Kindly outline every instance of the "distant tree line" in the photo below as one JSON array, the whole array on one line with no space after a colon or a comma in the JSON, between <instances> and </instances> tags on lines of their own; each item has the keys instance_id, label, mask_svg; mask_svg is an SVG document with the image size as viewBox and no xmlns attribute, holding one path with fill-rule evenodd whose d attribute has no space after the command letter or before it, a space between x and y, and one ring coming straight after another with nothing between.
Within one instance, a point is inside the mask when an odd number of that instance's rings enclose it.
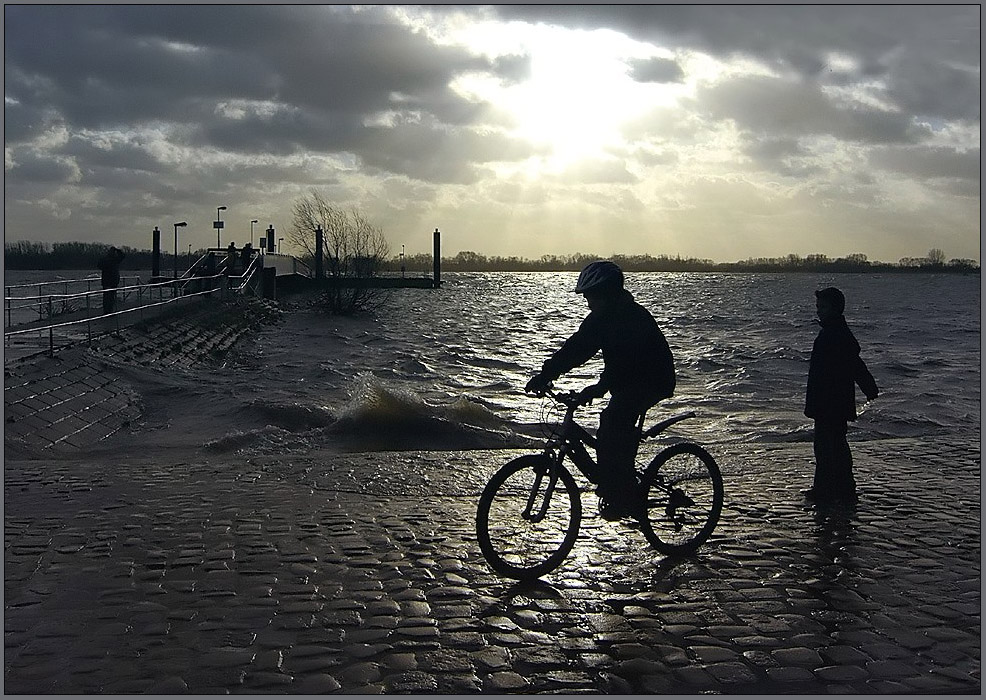
<instances>
[{"instance_id":1,"label":"distant tree line","mask_svg":"<svg viewBox=\"0 0 986 700\"><path fill-rule=\"evenodd\" d=\"M10 243L5 242L4 268L11 270L97 270L97 261L107 252L111 245L102 243L76 242L54 243L50 245L39 242L19 241ZM125 246L116 246L126 255L121 265L121 270L151 270L153 267L152 250L141 250ZM161 269L170 271L174 266L174 254L161 252L160 261ZM187 266L189 254L179 252L178 267ZM191 260L195 260L205 253L205 248L191 253Z\"/></svg>"},{"instance_id":2,"label":"distant tree line","mask_svg":"<svg viewBox=\"0 0 986 700\"><path fill-rule=\"evenodd\" d=\"M944 253L939 249L932 249L926 258L903 258L897 263L869 261L866 255L858 253L833 259L823 254L812 254L805 257L793 254L777 258L753 258L736 262L719 263L706 259L642 255L612 255L607 258L619 264L624 270L632 272L968 272L979 273L980 267L976 261L969 259L951 259L946 262ZM472 251L463 251L452 257L442 257L442 271L579 271L588 263L603 257L593 254L577 253L563 256L545 255L533 260L519 257L486 256ZM384 269L391 272L400 270L402 265L412 273L423 272L430 275L434 261L429 253L392 257L386 264Z\"/></svg>"},{"instance_id":3,"label":"distant tree line","mask_svg":"<svg viewBox=\"0 0 986 700\"><path fill-rule=\"evenodd\" d=\"M927 257L905 257L894 263L871 261L863 254L857 253L833 259L821 254L811 254L804 257L794 254L776 258L752 258L736 262L719 263L706 259L643 255L612 255L607 257L627 271L634 272L951 272L980 273L980 265L975 260L954 258L947 261L942 249L929 250ZM96 262L110 248L109 244L76 242L46 244L37 242L20 241L5 244L4 268L12 270L96 269ZM594 254L546 255L536 259L518 257L487 256L471 251L462 251L452 257L442 257L442 271L578 271L587 263L602 257ZM433 267L432 254L422 253L411 255L390 257L383 262L382 271L399 272L403 263L406 272L430 274ZM152 270L152 251L119 246L126 255L121 270ZM174 265L171 253L161 253L161 269L168 270ZM187 253L179 253L178 267L187 263ZM206 253L205 248L192 252L192 261Z\"/></svg>"}]
</instances>

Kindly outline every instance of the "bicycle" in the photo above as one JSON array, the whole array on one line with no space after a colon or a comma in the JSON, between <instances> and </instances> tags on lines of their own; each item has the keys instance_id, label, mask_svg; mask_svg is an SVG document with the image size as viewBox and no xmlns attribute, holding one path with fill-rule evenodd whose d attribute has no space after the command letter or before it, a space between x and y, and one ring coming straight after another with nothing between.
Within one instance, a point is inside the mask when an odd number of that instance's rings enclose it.
<instances>
[{"instance_id":1,"label":"bicycle","mask_svg":"<svg viewBox=\"0 0 986 700\"><path fill-rule=\"evenodd\" d=\"M575 392L558 393L549 387L543 394L566 407L565 417L540 453L521 456L506 463L490 479L480 496L477 513L477 534L481 551L495 573L519 580L537 579L559 566L574 546L582 520L581 490L564 462L568 459L591 484L598 484L598 466L586 448L596 448L596 438L574 420L575 411L582 405ZM719 521L724 497L723 479L715 459L701 446L686 439L663 448L642 471L635 469L638 489L632 498L632 514L650 545L664 555L691 554L708 539ZM643 431L644 415L638 422L639 443L658 435L672 425L695 416L694 411L668 417Z\"/></svg>"}]
</instances>

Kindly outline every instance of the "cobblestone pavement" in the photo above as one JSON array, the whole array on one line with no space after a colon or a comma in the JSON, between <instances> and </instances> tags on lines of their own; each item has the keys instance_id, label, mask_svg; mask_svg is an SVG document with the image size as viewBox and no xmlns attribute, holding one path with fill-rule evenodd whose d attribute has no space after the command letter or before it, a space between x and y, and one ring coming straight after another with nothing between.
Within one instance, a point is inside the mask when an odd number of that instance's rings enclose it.
<instances>
[{"instance_id":1,"label":"cobblestone pavement","mask_svg":"<svg viewBox=\"0 0 986 700\"><path fill-rule=\"evenodd\" d=\"M854 444L861 498L855 514L818 515L799 499L810 478L808 445L710 446L726 473L727 503L713 539L691 559L668 560L647 547L641 533L591 516L591 498L580 538L566 562L537 585L518 586L491 573L475 543L474 508L484 480L515 451L218 456L200 452L177 455L170 462L134 452L6 461L4 484L5 692L10 693L436 693L980 693L980 446L901 440Z\"/></svg>"}]
</instances>

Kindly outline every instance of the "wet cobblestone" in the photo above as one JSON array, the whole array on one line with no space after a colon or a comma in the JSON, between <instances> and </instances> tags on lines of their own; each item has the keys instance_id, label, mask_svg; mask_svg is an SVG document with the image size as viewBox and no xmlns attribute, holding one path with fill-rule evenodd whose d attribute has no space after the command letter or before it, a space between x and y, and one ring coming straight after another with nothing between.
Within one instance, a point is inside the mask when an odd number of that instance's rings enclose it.
<instances>
[{"instance_id":1,"label":"wet cobblestone","mask_svg":"<svg viewBox=\"0 0 986 700\"><path fill-rule=\"evenodd\" d=\"M522 586L492 574L479 553L474 526L475 501L486 478L512 451L343 455L324 453L238 460L186 455L164 470L160 460L131 453L109 460L65 457L8 461L5 467L5 690L10 693L330 693L875 693L978 693L980 689L980 569L978 452L972 447L899 440L855 445L861 499L855 514L820 516L798 499L810 476L810 445L712 446L726 474L727 500L721 522L709 543L695 557L670 561L647 547L640 533L593 517L588 497L582 533L568 561L541 582ZM411 460L417 468L398 472L393 466Z\"/></svg>"}]
</instances>

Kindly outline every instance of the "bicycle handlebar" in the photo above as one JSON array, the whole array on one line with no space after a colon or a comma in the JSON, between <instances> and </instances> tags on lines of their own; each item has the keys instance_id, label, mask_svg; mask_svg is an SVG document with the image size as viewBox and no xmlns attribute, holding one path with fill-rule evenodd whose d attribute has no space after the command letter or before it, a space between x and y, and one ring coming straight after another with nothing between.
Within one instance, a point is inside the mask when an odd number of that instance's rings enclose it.
<instances>
[{"instance_id":1,"label":"bicycle handlebar","mask_svg":"<svg viewBox=\"0 0 986 700\"><path fill-rule=\"evenodd\" d=\"M587 405L587 403L578 399L579 392L572 390L564 392L555 391L550 384L542 391L533 393L536 395L547 396L562 404L569 408L576 408L582 405Z\"/></svg>"}]
</instances>

